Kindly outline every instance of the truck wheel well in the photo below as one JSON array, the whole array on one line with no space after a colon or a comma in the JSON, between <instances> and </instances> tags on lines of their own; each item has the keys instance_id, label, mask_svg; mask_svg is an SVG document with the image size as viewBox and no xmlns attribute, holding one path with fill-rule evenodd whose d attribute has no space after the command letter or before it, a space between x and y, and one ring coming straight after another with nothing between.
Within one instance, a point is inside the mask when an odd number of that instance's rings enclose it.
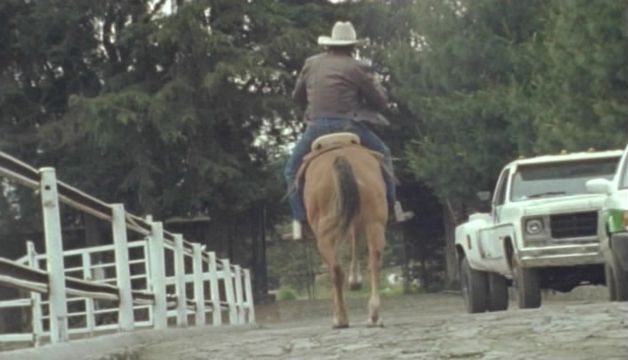
<instances>
[{"instance_id":1,"label":"truck wheel well","mask_svg":"<svg viewBox=\"0 0 628 360\"><path fill-rule=\"evenodd\" d=\"M461 260L466 257L463 247L459 245L456 245L456 253L458 262L459 264Z\"/></svg>"},{"instance_id":2,"label":"truck wheel well","mask_svg":"<svg viewBox=\"0 0 628 360\"><path fill-rule=\"evenodd\" d=\"M506 257L506 259L511 270L512 270L513 267L514 249L511 238L507 236L504 240L504 249Z\"/></svg>"}]
</instances>

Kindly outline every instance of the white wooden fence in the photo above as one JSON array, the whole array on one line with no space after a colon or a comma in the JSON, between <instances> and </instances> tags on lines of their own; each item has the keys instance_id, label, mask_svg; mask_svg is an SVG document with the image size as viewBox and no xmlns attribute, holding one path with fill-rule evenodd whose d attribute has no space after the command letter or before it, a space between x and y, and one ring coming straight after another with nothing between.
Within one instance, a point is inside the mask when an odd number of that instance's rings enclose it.
<instances>
[{"instance_id":1,"label":"white wooden fence","mask_svg":"<svg viewBox=\"0 0 628 360\"><path fill-rule=\"evenodd\" d=\"M201 244L188 242L179 234L174 234L164 230L161 222L153 221L151 217L141 218L126 212L122 204L107 204L57 180L53 168L36 169L0 151L0 176L7 177L38 192L41 198L46 252L38 255L32 242L27 243L26 255L16 261L0 257L0 284L24 290L28 297L11 300L0 301L0 308L13 308L31 312L29 332L0 334L0 342L31 341L36 347L47 340L51 343L68 341L73 335L82 336L114 331L128 331L148 327L163 329L170 325L182 327L190 325L223 325L223 311L231 324L255 323L250 271L237 265L231 265L228 259L218 259L214 252L206 252ZM88 213L111 224L112 242L106 245L64 251L60 215L60 201L79 211ZM63 266L70 263L79 265Z\"/></svg>"}]
</instances>

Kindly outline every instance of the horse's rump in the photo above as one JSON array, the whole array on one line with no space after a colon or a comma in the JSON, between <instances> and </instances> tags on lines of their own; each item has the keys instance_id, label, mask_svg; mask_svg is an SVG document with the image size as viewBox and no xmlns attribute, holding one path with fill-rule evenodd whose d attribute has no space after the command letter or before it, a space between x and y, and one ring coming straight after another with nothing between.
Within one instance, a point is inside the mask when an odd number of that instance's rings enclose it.
<instances>
[{"instance_id":1,"label":"horse's rump","mask_svg":"<svg viewBox=\"0 0 628 360\"><path fill-rule=\"evenodd\" d=\"M318 235L329 235L338 240L345 238L352 225L359 225L370 221L385 220L387 216L385 189L380 160L374 156L368 149L356 146L350 146L326 152L312 160L306 169L304 188L304 197L309 221L314 231L318 228ZM327 234L332 231L336 234Z\"/></svg>"}]
</instances>

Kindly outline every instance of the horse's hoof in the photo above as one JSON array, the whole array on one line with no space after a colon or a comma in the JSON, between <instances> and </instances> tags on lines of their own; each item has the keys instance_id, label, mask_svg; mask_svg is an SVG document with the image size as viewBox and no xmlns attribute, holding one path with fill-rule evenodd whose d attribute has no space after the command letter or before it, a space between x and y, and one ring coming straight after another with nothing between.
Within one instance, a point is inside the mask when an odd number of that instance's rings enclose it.
<instances>
[{"instance_id":1,"label":"horse's hoof","mask_svg":"<svg viewBox=\"0 0 628 360\"><path fill-rule=\"evenodd\" d=\"M372 328L377 327L384 328L384 325L383 320L379 319L378 321L374 322L373 321L369 319L367 322L367 327Z\"/></svg>"},{"instance_id":2,"label":"horse's hoof","mask_svg":"<svg viewBox=\"0 0 628 360\"><path fill-rule=\"evenodd\" d=\"M344 329L349 328L349 324L334 324L332 327L332 329Z\"/></svg>"}]
</instances>

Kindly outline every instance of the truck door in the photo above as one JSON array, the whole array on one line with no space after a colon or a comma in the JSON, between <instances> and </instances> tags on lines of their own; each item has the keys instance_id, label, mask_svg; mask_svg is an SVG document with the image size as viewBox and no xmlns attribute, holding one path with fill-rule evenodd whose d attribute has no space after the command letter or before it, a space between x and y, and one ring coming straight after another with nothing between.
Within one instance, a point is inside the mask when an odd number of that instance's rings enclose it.
<instances>
[{"instance_id":1,"label":"truck door","mask_svg":"<svg viewBox=\"0 0 628 360\"><path fill-rule=\"evenodd\" d=\"M491 216L493 224L489 229L482 234L481 239L481 251L485 258L502 258L502 248L500 239L507 230L507 224L502 224L501 214L506 197L506 192L510 169L508 168L503 170L498 180L494 194L491 209Z\"/></svg>"}]
</instances>

